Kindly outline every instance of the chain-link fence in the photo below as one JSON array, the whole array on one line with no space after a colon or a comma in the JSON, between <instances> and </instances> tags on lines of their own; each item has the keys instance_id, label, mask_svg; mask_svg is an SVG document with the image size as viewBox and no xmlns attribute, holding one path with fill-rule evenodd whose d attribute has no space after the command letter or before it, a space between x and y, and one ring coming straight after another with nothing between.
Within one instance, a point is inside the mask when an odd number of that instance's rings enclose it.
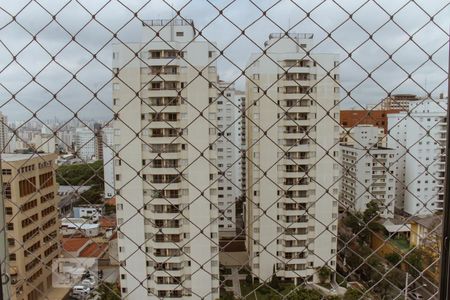
<instances>
[{"instance_id":1,"label":"chain-link fence","mask_svg":"<svg viewBox=\"0 0 450 300\"><path fill-rule=\"evenodd\" d=\"M447 231L446 166L449 36L449 1L320 0L308 1L231 0L69 1L0 1L0 134L2 181L0 249L3 299L391 299L445 299L448 277Z\"/></svg>"}]
</instances>

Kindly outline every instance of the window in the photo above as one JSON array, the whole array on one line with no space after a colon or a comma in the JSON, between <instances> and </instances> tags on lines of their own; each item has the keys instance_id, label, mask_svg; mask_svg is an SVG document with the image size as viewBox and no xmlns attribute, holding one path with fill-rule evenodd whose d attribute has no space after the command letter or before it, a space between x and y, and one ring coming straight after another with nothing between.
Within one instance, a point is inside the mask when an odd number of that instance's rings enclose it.
<instances>
[{"instance_id":1,"label":"window","mask_svg":"<svg viewBox=\"0 0 450 300\"><path fill-rule=\"evenodd\" d=\"M176 32L176 36L179 37L183 37L184 36L184 32Z\"/></svg>"}]
</instances>

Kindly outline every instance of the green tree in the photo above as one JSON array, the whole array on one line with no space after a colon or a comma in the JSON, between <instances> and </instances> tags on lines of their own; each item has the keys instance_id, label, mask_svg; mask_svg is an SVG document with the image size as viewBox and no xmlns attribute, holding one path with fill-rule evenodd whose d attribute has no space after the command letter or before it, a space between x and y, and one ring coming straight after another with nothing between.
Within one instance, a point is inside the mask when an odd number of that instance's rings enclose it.
<instances>
[{"instance_id":1,"label":"green tree","mask_svg":"<svg viewBox=\"0 0 450 300\"><path fill-rule=\"evenodd\" d=\"M91 299L102 300L117 300L121 299L121 294L119 289L118 286L112 283L102 282L97 289L96 292L91 295ZM95 295L96 293L98 296L97 298Z\"/></svg>"},{"instance_id":2,"label":"green tree","mask_svg":"<svg viewBox=\"0 0 450 300\"><path fill-rule=\"evenodd\" d=\"M406 255L405 260L407 263L408 272L412 275L416 277L420 274L418 273L424 270L424 268L423 264L425 257L425 253L422 249L418 248L413 249L410 253Z\"/></svg>"},{"instance_id":3,"label":"green tree","mask_svg":"<svg viewBox=\"0 0 450 300\"><path fill-rule=\"evenodd\" d=\"M100 204L102 203L104 187L103 172L103 161L97 161L93 163L61 166L57 170L57 175L56 177L58 184L62 185L83 186L90 186L90 189L82 193L79 202L75 203L75 205L82 204Z\"/></svg>"},{"instance_id":4,"label":"green tree","mask_svg":"<svg viewBox=\"0 0 450 300\"><path fill-rule=\"evenodd\" d=\"M395 252L394 252L387 254L384 256L387 261L388 261L393 265L397 265L402 259L401 255Z\"/></svg>"},{"instance_id":5,"label":"green tree","mask_svg":"<svg viewBox=\"0 0 450 300\"><path fill-rule=\"evenodd\" d=\"M362 292L356 289L350 288L349 287L343 297L343 300L362 300L362 298L361 298L363 294Z\"/></svg>"},{"instance_id":6,"label":"green tree","mask_svg":"<svg viewBox=\"0 0 450 300\"><path fill-rule=\"evenodd\" d=\"M380 210L379 204L378 201L372 200L366 205L366 209L363 214L363 221L367 224L375 219L379 216Z\"/></svg>"},{"instance_id":7,"label":"green tree","mask_svg":"<svg viewBox=\"0 0 450 300\"><path fill-rule=\"evenodd\" d=\"M247 274L245 280L248 285L251 285L253 281L252 275L251 274Z\"/></svg>"},{"instance_id":8,"label":"green tree","mask_svg":"<svg viewBox=\"0 0 450 300\"><path fill-rule=\"evenodd\" d=\"M271 280L269 284L269 286L278 291L279 289L280 291L280 284L278 276L277 277L275 266L273 266L273 272Z\"/></svg>"},{"instance_id":9,"label":"green tree","mask_svg":"<svg viewBox=\"0 0 450 300\"><path fill-rule=\"evenodd\" d=\"M57 182L61 185L84 185L86 186L99 185L103 186L103 161L100 160L92 163L70 165L60 166L57 170Z\"/></svg>"},{"instance_id":10,"label":"green tree","mask_svg":"<svg viewBox=\"0 0 450 300\"><path fill-rule=\"evenodd\" d=\"M322 298L322 296L318 291L310 289L301 288L296 290L294 294L288 297L289 300L321 300Z\"/></svg>"},{"instance_id":11,"label":"green tree","mask_svg":"<svg viewBox=\"0 0 450 300\"><path fill-rule=\"evenodd\" d=\"M318 275L319 279L322 284L328 282L329 278L330 280L331 270L326 266L319 268Z\"/></svg>"}]
</instances>

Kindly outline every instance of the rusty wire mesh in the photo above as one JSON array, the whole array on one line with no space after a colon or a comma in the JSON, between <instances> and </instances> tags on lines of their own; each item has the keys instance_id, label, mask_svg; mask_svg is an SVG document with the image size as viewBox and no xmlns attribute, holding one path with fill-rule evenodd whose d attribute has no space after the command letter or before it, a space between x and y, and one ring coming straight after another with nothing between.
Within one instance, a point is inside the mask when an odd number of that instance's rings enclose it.
<instances>
[{"instance_id":1,"label":"rusty wire mesh","mask_svg":"<svg viewBox=\"0 0 450 300\"><path fill-rule=\"evenodd\" d=\"M386 299L438 299L447 115L448 85L448 1L251 1L59 1L0 1L0 40L1 133L4 219L2 259L3 293L7 299L62 299L68 297L83 299ZM94 283L88 289L82 280L55 288L55 262L65 258L80 262L95 257L101 272L91 274ZM102 212L77 220L73 206L90 206Z\"/></svg>"}]
</instances>

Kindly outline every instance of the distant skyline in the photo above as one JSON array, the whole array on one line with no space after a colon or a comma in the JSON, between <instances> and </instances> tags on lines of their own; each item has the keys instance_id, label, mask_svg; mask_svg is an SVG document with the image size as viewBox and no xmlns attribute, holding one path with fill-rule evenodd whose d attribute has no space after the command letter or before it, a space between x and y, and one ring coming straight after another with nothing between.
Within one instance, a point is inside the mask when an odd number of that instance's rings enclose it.
<instances>
[{"instance_id":1,"label":"distant skyline","mask_svg":"<svg viewBox=\"0 0 450 300\"><path fill-rule=\"evenodd\" d=\"M236 87L243 90L244 84L241 69L245 68L251 53L259 52L270 33L284 31L314 33L316 41L322 41L314 51L339 53L342 61L340 67L341 83L356 101L351 100L341 91L344 108L376 103L386 96L387 92L424 94L431 93L436 96L447 91L448 49L449 8L446 0L426 1L416 1L430 16L440 11L433 20L437 25L431 23L422 28L430 19L415 3L410 3L396 13L407 1L378 0L379 6L373 1L358 9L366 0L335 1L351 14L353 18L336 29L349 15L330 0L313 9L321 0L297 2L304 11L297 7L294 1L257 1L258 8L249 1L211 1L223 11L223 16L209 3L201 1L190 2L180 12L181 17L194 20L195 27L201 30L204 37L217 45L236 66L223 57L218 59L218 72L222 80L236 81ZM27 9L21 10L29 1L18 0L4 2L1 7L6 12L0 24L0 110L11 120L26 120L36 114L38 119L47 119L52 116L68 120L76 111L79 118L112 118L111 103L111 63L112 59L111 42L140 41L141 23L130 11L140 11L137 15L141 20L172 18L175 14L168 4L178 9L190 1L174 0L167 4L163 0L152 1L143 7L141 1L127 1L128 9L117 1L79 1L84 7L76 2L43 0L38 2L53 14L62 9L55 20L33 1ZM228 18L240 28L245 28L246 37L224 17ZM389 16L380 7L394 15L394 20L401 28L389 20ZM37 43L23 28L37 35ZM265 18L260 12L272 6ZM405 72L416 70L409 79ZM118 32L116 40L108 30ZM392 55L392 60L376 44ZM89 90L96 93L97 98L88 103L94 96ZM12 21L8 14L16 16L16 21ZM95 60L87 50L97 54ZM331 38L327 37L327 31L333 31ZM73 42L70 35L78 32ZM347 52L352 52L352 61L348 56ZM409 35L414 33L413 39L409 41ZM312 10L308 19L305 13ZM11 99L11 93L16 94L15 99ZM42 29L47 23L51 23L46 29ZM52 98L56 92L58 101ZM78 74L74 80L72 73ZM90 16L95 13L95 20ZM375 31L386 22L385 26ZM371 41L368 34L373 34Z\"/></svg>"}]
</instances>

